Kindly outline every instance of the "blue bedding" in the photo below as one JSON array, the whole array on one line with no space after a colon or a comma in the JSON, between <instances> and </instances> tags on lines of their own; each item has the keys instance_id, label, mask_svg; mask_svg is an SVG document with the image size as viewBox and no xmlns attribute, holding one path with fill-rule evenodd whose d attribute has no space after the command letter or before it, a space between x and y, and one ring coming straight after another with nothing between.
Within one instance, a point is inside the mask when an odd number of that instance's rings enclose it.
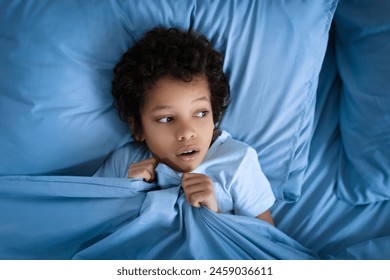
<instances>
[{"instance_id":1,"label":"blue bedding","mask_svg":"<svg viewBox=\"0 0 390 280\"><path fill-rule=\"evenodd\" d=\"M342 141L340 134L338 113L340 105L340 91L341 81L337 73L336 63L334 63L335 53L333 47L335 37L331 36L328 50L320 77L319 87L317 98L315 124L309 156L310 164L306 172L304 182L302 186L302 195L298 203L287 203L278 201L272 210L276 222L279 228L308 248L315 250L322 259L390 259L389 241L390 233L390 200L356 206L338 196L338 163L340 155L340 146ZM371 182L376 182L374 177Z\"/></svg>"},{"instance_id":2,"label":"blue bedding","mask_svg":"<svg viewBox=\"0 0 390 280\"><path fill-rule=\"evenodd\" d=\"M0 259L307 259L390 259L390 110L389 1L327 0L316 1L296 0L235 0L223 1L201 0L76 0L62 1L40 0L0 0ZM271 210L276 224L275 228L257 219L212 213L206 208L197 209L187 205L178 186L159 191L155 185L124 179L91 177L108 155L133 140L126 124L121 122L113 106L110 90L114 67L124 53L148 30L156 26L194 29L206 35L224 57L224 70L231 85L231 104L220 125L234 137L254 147L277 200Z\"/></svg>"},{"instance_id":3,"label":"blue bedding","mask_svg":"<svg viewBox=\"0 0 390 280\"><path fill-rule=\"evenodd\" d=\"M146 183L142 181L124 179L76 177L18 177L1 177L0 200L0 259L315 259L318 255L313 251L307 249L278 229L259 219L226 214L217 214L204 207L196 208L188 204L179 185L164 189L158 189L154 183Z\"/></svg>"}]
</instances>

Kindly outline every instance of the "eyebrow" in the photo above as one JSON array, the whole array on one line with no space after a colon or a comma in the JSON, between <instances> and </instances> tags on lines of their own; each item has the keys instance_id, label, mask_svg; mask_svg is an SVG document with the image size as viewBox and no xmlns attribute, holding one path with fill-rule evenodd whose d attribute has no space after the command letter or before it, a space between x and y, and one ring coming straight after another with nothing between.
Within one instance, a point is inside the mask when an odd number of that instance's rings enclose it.
<instances>
[{"instance_id":1,"label":"eyebrow","mask_svg":"<svg viewBox=\"0 0 390 280\"><path fill-rule=\"evenodd\" d=\"M191 102L192 103L194 103L200 101L205 101L209 102L210 101L209 98L205 97L207 96L203 96L201 97L196 99Z\"/></svg>"},{"instance_id":2,"label":"eyebrow","mask_svg":"<svg viewBox=\"0 0 390 280\"><path fill-rule=\"evenodd\" d=\"M157 111L171 108L171 106L163 105L159 105L155 107L150 111L153 112Z\"/></svg>"},{"instance_id":3,"label":"eyebrow","mask_svg":"<svg viewBox=\"0 0 390 280\"><path fill-rule=\"evenodd\" d=\"M155 107L150 111L153 112L166 109L170 109L172 107L168 105L159 105ZM203 101L206 102L210 102L209 98L205 97L207 96L203 96L201 97L200 97L190 102L193 103L199 102Z\"/></svg>"}]
</instances>

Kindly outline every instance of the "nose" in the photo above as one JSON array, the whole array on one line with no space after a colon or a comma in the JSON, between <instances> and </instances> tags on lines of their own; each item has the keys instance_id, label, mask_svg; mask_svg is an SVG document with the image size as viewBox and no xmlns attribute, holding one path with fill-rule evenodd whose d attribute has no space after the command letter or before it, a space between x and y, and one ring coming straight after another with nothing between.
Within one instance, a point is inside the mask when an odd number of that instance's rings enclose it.
<instances>
[{"instance_id":1,"label":"nose","mask_svg":"<svg viewBox=\"0 0 390 280\"><path fill-rule=\"evenodd\" d=\"M178 141L187 141L196 137L196 131L194 127L189 123L184 123L179 124L177 130L177 135L176 137Z\"/></svg>"}]
</instances>

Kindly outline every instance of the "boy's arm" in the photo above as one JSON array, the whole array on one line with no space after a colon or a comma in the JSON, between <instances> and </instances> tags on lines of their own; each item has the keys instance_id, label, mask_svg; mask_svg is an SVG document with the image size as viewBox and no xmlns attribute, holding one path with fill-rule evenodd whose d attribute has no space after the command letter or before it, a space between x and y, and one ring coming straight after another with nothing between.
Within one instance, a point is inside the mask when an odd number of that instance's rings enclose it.
<instances>
[{"instance_id":1,"label":"boy's arm","mask_svg":"<svg viewBox=\"0 0 390 280\"><path fill-rule=\"evenodd\" d=\"M240 215L256 217L272 224L274 224L269 208L275 203L275 197L273 193L269 182L261 168L256 151L252 148L247 148L237 169L233 171L234 177L231 184L231 191L234 203L234 212Z\"/></svg>"},{"instance_id":2,"label":"boy's arm","mask_svg":"<svg viewBox=\"0 0 390 280\"><path fill-rule=\"evenodd\" d=\"M256 217L257 218L265 221L269 223L274 226L275 225L271 214L270 210L268 210L264 212Z\"/></svg>"}]
</instances>

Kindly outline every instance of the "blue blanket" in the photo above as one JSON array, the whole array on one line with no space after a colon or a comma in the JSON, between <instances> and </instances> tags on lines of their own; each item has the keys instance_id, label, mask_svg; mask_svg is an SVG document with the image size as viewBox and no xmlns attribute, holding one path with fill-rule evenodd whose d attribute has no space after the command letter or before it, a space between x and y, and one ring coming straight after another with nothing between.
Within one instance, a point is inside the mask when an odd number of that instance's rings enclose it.
<instances>
[{"instance_id":1,"label":"blue blanket","mask_svg":"<svg viewBox=\"0 0 390 280\"><path fill-rule=\"evenodd\" d=\"M137 180L105 178L42 176L7 176L0 179L0 259L313 259L317 258L316 253L307 249L279 230L265 222L255 218L215 213L204 207L196 208L188 204L179 185L161 189L156 185Z\"/></svg>"}]
</instances>

